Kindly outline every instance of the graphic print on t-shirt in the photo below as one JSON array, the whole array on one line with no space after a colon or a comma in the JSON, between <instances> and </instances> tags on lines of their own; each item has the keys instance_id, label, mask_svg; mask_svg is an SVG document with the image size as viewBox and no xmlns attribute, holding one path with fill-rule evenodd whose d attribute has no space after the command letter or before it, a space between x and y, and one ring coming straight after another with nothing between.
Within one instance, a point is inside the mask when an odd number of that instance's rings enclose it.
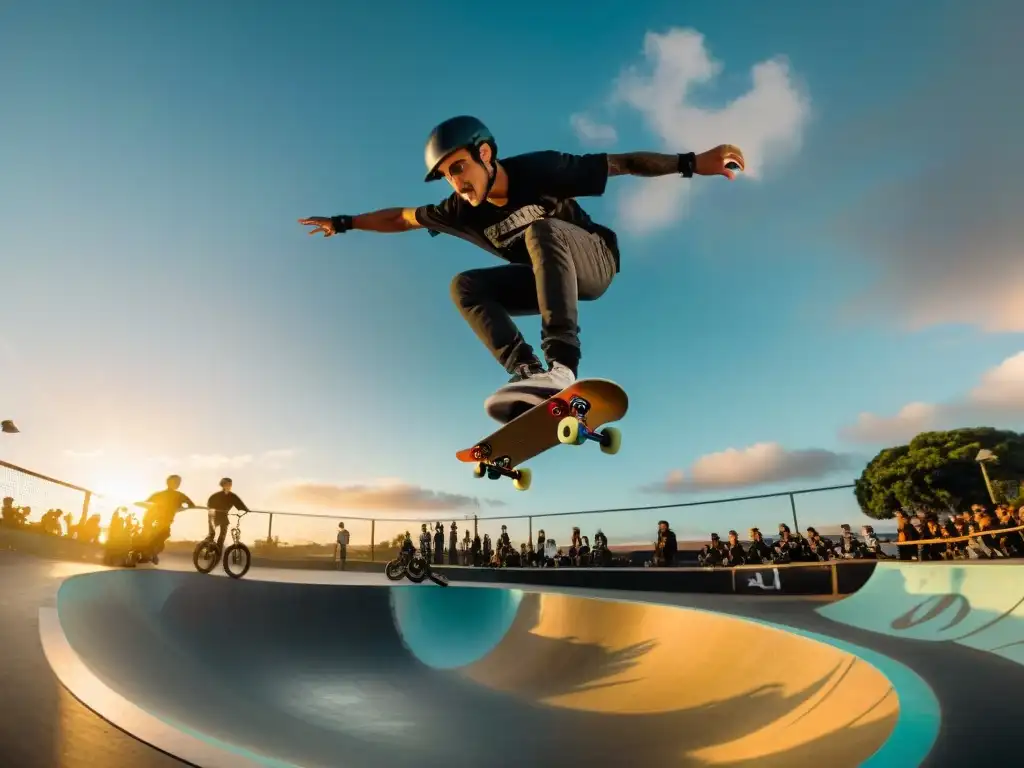
<instances>
[{"instance_id":1,"label":"graphic print on t-shirt","mask_svg":"<svg viewBox=\"0 0 1024 768\"><path fill-rule=\"evenodd\" d=\"M506 248L523 236L527 227L536 221L545 218L548 212L545 207L535 204L529 204L521 207L499 222L484 228L483 233L495 248L502 249Z\"/></svg>"}]
</instances>

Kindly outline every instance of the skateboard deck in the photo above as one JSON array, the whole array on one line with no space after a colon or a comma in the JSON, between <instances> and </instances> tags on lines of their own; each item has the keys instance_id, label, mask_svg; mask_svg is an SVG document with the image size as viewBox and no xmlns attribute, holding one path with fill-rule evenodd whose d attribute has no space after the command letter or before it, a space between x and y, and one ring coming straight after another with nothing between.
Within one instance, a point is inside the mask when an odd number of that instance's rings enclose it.
<instances>
[{"instance_id":1,"label":"skateboard deck","mask_svg":"<svg viewBox=\"0 0 1024 768\"><path fill-rule=\"evenodd\" d=\"M558 444L581 445L589 441L598 442L604 453L617 454L622 438L616 428L600 429L604 424L622 419L628 408L628 396L618 384L606 379L581 379L542 403L525 412L468 448L457 452L456 456L460 461L477 464L473 472L478 478L486 475L494 480L502 476L511 477L517 490L528 490L531 480L530 471L520 465Z\"/></svg>"}]
</instances>

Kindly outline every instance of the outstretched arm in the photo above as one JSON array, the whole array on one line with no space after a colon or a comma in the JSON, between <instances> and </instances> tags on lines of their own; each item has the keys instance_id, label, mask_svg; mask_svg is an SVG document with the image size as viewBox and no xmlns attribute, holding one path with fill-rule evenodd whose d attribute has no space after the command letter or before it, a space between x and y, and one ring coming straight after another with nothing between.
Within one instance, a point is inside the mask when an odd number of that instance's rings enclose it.
<instances>
[{"instance_id":1,"label":"outstretched arm","mask_svg":"<svg viewBox=\"0 0 1024 768\"><path fill-rule=\"evenodd\" d=\"M609 176L629 175L645 177L655 177L681 173L687 168L685 161L688 155L668 154L649 152L635 152L622 154L608 154L608 169Z\"/></svg>"},{"instance_id":2,"label":"outstretched arm","mask_svg":"<svg viewBox=\"0 0 1024 768\"><path fill-rule=\"evenodd\" d=\"M736 171L745 170L745 162L742 151L736 146L724 144L701 153L669 154L650 152L638 152L608 155L608 176L629 175L644 177L656 177L679 173L685 177L718 175L733 179Z\"/></svg>"},{"instance_id":3,"label":"outstretched arm","mask_svg":"<svg viewBox=\"0 0 1024 768\"><path fill-rule=\"evenodd\" d=\"M351 217L351 228L353 229L386 233L402 232L422 228L415 216L416 208L388 208Z\"/></svg>"},{"instance_id":4,"label":"outstretched arm","mask_svg":"<svg viewBox=\"0 0 1024 768\"><path fill-rule=\"evenodd\" d=\"M342 233L354 229L384 233L396 233L422 228L416 218L416 208L389 208L353 216L343 215L328 217L310 217L298 220L301 225L314 227L308 234L322 233L326 237Z\"/></svg>"}]
</instances>

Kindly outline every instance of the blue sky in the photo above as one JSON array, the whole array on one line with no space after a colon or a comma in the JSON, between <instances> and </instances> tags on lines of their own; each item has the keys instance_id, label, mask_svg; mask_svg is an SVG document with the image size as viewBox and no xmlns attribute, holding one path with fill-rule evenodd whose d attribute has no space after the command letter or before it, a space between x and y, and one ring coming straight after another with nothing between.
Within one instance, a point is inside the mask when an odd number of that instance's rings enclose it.
<instances>
[{"instance_id":1,"label":"blue sky","mask_svg":"<svg viewBox=\"0 0 1024 768\"><path fill-rule=\"evenodd\" d=\"M871 2L839 8L789 1L755 14L743 3L641 2L628 5L520 2L513 13L463 2L429 5L408 2L343 11L337 3L252 3L240 14L228 3L22 3L0 10L0 117L0 239L4 296L0 309L1 408L24 432L3 442L4 459L123 497L155 491L170 470L185 475L184 490L203 500L224 473L252 506L355 516L455 518L667 503L847 483L877 450L927 428L983 423L1012 428L1024 425L1024 261L1021 257L1024 153L1018 140L1024 109L1011 95L1022 56L1013 41L1024 11L1010 2L987 4L983 15L954 3ZM501 155L530 151L699 151L724 141L741 145L751 166L743 179L612 180L604 197L582 201L588 213L619 231L624 267L607 295L582 309L583 375L613 378L631 393L622 453L610 459L592 447L556 450L533 460L533 489L476 480L453 454L492 429L481 403L506 378L452 307L447 288L456 271L500 262L458 240L417 233L310 238L295 219L438 201L449 189L423 183L422 146L432 124L460 112L478 115L497 133ZM647 538L663 515L682 533L775 524L789 512L785 502L614 516L602 522L611 537ZM851 493L833 492L800 502L807 523L858 521ZM281 538L322 537L294 520ZM527 319L522 328L536 340L539 324Z\"/></svg>"}]
</instances>

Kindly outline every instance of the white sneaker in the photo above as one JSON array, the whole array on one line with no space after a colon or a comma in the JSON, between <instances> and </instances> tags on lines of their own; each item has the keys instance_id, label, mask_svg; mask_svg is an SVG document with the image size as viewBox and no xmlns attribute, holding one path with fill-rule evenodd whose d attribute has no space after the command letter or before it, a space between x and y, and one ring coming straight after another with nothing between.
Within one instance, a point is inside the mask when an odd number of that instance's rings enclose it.
<instances>
[{"instance_id":1,"label":"white sneaker","mask_svg":"<svg viewBox=\"0 0 1024 768\"><path fill-rule=\"evenodd\" d=\"M509 382L499 389L485 401L485 410L489 416L502 423L507 423L571 385L577 379L572 371L562 364L555 362L549 371L545 371L538 366L523 365L518 368Z\"/></svg>"}]
</instances>

